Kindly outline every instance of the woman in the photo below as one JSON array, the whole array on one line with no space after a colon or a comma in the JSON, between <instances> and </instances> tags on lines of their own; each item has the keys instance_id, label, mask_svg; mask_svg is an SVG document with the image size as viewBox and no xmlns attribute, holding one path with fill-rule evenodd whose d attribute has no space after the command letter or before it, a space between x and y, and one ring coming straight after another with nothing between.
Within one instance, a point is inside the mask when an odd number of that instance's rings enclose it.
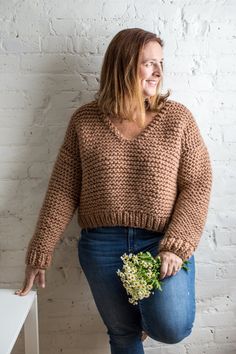
<instances>
[{"instance_id":1,"label":"woman","mask_svg":"<svg viewBox=\"0 0 236 354\"><path fill-rule=\"evenodd\" d=\"M97 307L107 329L112 354L143 354L143 332L155 340L167 343L177 343L191 333L195 315L195 265L194 252L197 247L206 221L212 182L212 172L208 151L195 120L189 109L182 104L168 99L170 92L164 95L160 93L163 81L163 41L153 33L137 28L123 30L116 34L110 43L105 54L101 73L100 88L93 101L82 106L73 113L54 166L34 234L28 247L26 258L26 274L23 286L16 294L25 296L35 283L45 288L45 270L50 266L55 245L77 209L81 232L78 245L79 261L87 279ZM120 257L123 253L149 251L154 257L161 256L161 278L163 282L163 292L156 291L149 298L141 300L137 306L130 304L125 290L116 272L122 266ZM189 260L189 272L181 269L184 260Z\"/></svg>"}]
</instances>

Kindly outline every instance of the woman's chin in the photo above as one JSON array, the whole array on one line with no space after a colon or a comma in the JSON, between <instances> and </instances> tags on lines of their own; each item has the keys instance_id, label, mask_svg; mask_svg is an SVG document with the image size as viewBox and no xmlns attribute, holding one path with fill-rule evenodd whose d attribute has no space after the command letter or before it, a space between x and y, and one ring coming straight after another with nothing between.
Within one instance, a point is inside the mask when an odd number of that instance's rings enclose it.
<instances>
[{"instance_id":1,"label":"woman's chin","mask_svg":"<svg viewBox=\"0 0 236 354\"><path fill-rule=\"evenodd\" d=\"M146 99L147 98L154 96L156 93L156 88L152 90L147 90L143 91L143 95Z\"/></svg>"}]
</instances>

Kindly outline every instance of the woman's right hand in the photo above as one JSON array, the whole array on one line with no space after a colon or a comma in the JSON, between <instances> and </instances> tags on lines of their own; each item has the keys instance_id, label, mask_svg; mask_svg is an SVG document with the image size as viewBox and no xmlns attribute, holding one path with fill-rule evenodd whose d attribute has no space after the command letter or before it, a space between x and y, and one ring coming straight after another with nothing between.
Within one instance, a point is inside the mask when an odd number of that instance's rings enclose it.
<instances>
[{"instance_id":1,"label":"woman's right hand","mask_svg":"<svg viewBox=\"0 0 236 354\"><path fill-rule=\"evenodd\" d=\"M45 270L43 269L35 268L31 267L33 266L27 265L25 271L25 281L24 279L23 287L15 292L16 295L23 296L27 295L32 288L34 284L35 284L43 288L45 288Z\"/></svg>"}]
</instances>

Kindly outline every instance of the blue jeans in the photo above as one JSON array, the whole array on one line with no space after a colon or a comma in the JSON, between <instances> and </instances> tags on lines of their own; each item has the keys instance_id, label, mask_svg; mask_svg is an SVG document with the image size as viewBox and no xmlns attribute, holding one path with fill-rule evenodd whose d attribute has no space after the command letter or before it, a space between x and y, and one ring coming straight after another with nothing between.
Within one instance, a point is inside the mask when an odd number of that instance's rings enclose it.
<instances>
[{"instance_id":1,"label":"blue jeans","mask_svg":"<svg viewBox=\"0 0 236 354\"><path fill-rule=\"evenodd\" d=\"M143 228L120 226L110 226L108 227L101 227L82 229L78 244L78 251L79 261L92 293L97 308L106 327L112 354L144 354L141 336L143 329L152 339L165 343L173 344L182 340L191 333L195 316L195 264L194 255L189 259L188 272L182 269L175 275L167 277L162 280L162 291L156 290L149 297L139 301L138 306L128 303L128 296L116 271L122 268L123 262L120 257L124 253L135 253L149 251L155 258L157 254L158 244L165 233L152 231Z\"/></svg>"}]
</instances>

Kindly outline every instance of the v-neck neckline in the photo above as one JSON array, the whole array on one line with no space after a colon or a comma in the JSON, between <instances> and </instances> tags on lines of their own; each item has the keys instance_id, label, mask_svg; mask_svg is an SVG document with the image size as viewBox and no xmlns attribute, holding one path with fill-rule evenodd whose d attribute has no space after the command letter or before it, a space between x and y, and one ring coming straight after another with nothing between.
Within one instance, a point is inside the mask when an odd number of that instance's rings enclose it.
<instances>
[{"instance_id":1,"label":"v-neck neckline","mask_svg":"<svg viewBox=\"0 0 236 354\"><path fill-rule=\"evenodd\" d=\"M140 133L131 139L125 137L118 128L110 119L106 113L101 112L101 115L102 119L105 123L111 132L122 141L128 144L131 144L136 142L136 141L141 139L150 132L155 125L159 118L163 116L166 112L171 102L171 100L167 100L163 106L158 113L154 115L153 119L144 127Z\"/></svg>"}]
</instances>

